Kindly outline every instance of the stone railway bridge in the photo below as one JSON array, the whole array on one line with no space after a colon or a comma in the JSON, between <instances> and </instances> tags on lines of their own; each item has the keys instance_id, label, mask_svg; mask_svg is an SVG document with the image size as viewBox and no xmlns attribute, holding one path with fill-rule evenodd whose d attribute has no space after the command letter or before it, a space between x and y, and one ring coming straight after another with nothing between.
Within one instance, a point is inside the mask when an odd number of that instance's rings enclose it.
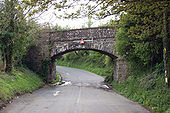
<instances>
[{"instance_id":1,"label":"stone railway bridge","mask_svg":"<svg viewBox=\"0 0 170 113\"><path fill-rule=\"evenodd\" d=\"M50 60L51 64L50 62L48 77L48 81L50 82L54 80L56 76L56 61L57 57L64 54L72 51L81 50L91 50L99 52L105 54L109 56L113 59L114 63L114 80L122 81L123 80L127 77L127 64L121 57L116 55L115 46L116 38L115 40L115 36L116 30L113 28L115 27L98 27L94 28L77 29L60 31L56 30L46 30L42 31L39 38L39 42L38 46L41 48L40 51L41 56L43 56L43 58ZM84 44L80 44L81 39L85 40L84 41Z\"/></svg>"}]
</instances>

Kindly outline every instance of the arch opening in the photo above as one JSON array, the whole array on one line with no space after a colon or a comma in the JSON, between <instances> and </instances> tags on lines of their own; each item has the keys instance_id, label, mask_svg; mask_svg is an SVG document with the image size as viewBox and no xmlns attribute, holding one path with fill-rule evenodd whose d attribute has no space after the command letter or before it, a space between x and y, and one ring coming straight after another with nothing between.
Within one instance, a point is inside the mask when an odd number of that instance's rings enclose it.
<instances>
[{"instance_id":1,"label":"arch opening","mask_svg":"<svg viewBox=\"0 0 170 113\"><path fill-rule=\"evenodd\" d=\"M90 50L98 52L102 54L103 54L107 55L112 58L113 60L118 58L118 57L108 52L96 49L92 49L80 48L82 49L79 48L77 49L69 49L59 53L55 52L57 53L50 58L53 60L54 60L58 58L58 57L70 52L74 51L85 50Z\"/></svg>"},{"instance_id":2,"label":"arch opening","mask_svg":"<svg viewBox=\"0 0 170 113\"><path fill-rule=\"evenodd\" d=\"M105 51L95 49L91 49L81 48L82 49L78 48L78 49L74 49L66 50L62 52L56 54L51 57L52 65L51 76L52 74L54 79L56 77L54 77L56 74L56 59L57 59L61 56L67 53L69 53L75 51L85 50L89 50L101 53L102 54L109 56L112 60L113 62L113 66L111 66L111 67L113 71L113 72L109 74L112 75L113 80L114 79L118 78L117 75L117 59L118 57L112 54Z\"/></svg>"}]
</instances>

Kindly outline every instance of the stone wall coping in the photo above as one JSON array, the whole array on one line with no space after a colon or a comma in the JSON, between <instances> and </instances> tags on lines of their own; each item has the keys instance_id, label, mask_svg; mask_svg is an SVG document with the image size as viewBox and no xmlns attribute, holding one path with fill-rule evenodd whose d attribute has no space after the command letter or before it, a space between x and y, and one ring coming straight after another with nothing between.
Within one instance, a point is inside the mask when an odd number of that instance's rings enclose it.
<instances>
[{"instance_id":1,"label":"stone wall coping","mask_svg":"<svg viewBox=\"0 0 170 113\"><path fill-rule=\"evenodd\" d=\"M109 26L110 27L105 26L103 27L99 27L85 28L74 29L66 30L54 30L46 29L41 31L43 32L50 33L63 32L75 31L79 30L83 30L84 32L84 30L97 29L114 29L115 31L115 27Z\"/></svg>"}]
</instances>

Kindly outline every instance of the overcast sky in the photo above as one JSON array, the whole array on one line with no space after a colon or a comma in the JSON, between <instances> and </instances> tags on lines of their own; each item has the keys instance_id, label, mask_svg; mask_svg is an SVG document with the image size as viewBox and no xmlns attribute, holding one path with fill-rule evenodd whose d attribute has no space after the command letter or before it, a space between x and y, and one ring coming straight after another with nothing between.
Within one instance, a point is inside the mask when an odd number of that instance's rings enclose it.
<instances>
[{"instance_id":1,"label":"overcast sky","mask_svg":"<svg viewBox=\"0 0 170 113\"><path fill-rule=\"evenodd\" d=\"M48 11L49 12L47 12L43 14L39 17L37 19L38 23L42 24L47 22L48 23L49 23L54 26L57 24L62 27L64 28L68 26L69 26L69 27L74 29L75 28L82 28L82 26L88 27L87 26L88 20L87 16L86 18L74 19L60 19L56 18L56 17L53 13ZM100 25L102 25L110 21L110 19L114 19L113 17L109 17L101 20L96 20L92 19L91 21L93 22L92 27L96 27Z\"/></svg>"},{"instance_id":2,"label":"overcast sky","mask_svg":"<svg viewBox=\"0 0 170 113\"><path fill-rule=\"evenodd\" d=\"M54 13L60 15L61 15L64 13L61 11L54 10L54 8L49 9L47 12L46 12L42 14L42 15L37 18L38 23L42 24L46 22L49 23L54 26L57 24L62 27L65 28L67 26L68 26L73 29L78 28L82 28L82 26L83 26L87 27L88 19L87 17L82 18L78 19L60 19L55 16ZM96 20L92 19L91 21L93 22L92 27L99 27L97 26L105 24L110 21L110 19L114 20L115 18L115 16L111 16L101 20ZM72 12L74 12L77 10L75 9L73 9L68 11Z\"/></svg>"},{"instance_id":3,"label":"overcast sky","mask_svg":"<svg viewBox=\"0 0 170 113\"><path fill-rule=\"evenodd\" d=\"M51 7L50 9L39 16L38 15L34 16L39 18L34 19L40 24L46 23L50 23L51 26L55 26L56 24L64 28L68 26L69 27L73 29L78 28L82 28L82 26L83 26L87 27L88 25L87 26L88 21L88 17L81 18L77 19L61 19L57 18L54 14L63 15L63 12L61 11L54 10L54 7ZM106 24L108 22L112 19L113 21L115 18L115 16L111 16L101 20L96 20L92 19L91 21L93 22L92 27L98 27L100 25ZM69 9L68 13L69 12L74 12L79 8L81 8L77 5L78 6L73 8L75 9ZM77 0L80 2L74 2L77 3L85 3L89 1L90 0ZM0 1L4 1L2 0L0 0ZM92 4L94 4L93 1ZM71 1L73 0L69 0Z\"/></svg>"}]
</instances>

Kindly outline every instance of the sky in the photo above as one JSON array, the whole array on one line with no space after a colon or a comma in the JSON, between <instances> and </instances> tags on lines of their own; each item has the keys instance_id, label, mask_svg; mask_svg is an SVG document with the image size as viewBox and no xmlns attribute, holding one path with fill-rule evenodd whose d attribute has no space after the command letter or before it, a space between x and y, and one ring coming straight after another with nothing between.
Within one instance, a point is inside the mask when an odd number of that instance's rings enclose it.
<instances>
[{"instance_id":1,"label":"sky","mask_svg":"<svg viewBox=\"0 0 170 113\"><path fill-rule=\"evenodd\" d=\"M87 27L88 19L88 17L81 18L77 19L60 19L55 16L55 14L62 15L63 15L63 12L61 11L54 10L54 8L52 7L47 11L42 14L42 15L37 18L36 19L39 24L48 23L50 23L51 26L55 26L56 24L62 27L63 28L64 28L68 27L73 29L82 28L82 26L83 26ZM100 25L106 24L108 22L112 19L113 21L115 18L115 16L111 16L104 19L100 20L91 19L91 20L93 23L91 27L98 27ZM69 9L70 12L75 12L77 8L76 7L72 9Z\"/></svg>"},{"instance_id":2,"label":"sky","mask_svg":"<svg viewBox=\"0 0 170 113\"><path fill-rule=\"evenodd\" d=\"M67 27L69 27L74 29L78 28L82 28L82 26L83 26L87 27L88 19L87 17L83 18L75 19L62 19L56 18L56 16L52 13L48 11L47 12L43 14L39 17L37 19L38 23L41 24L46 23L50 23L50 25L55 26L56 24L64 28ZM113 19L113 17L109 17L101 20L96 20L92 19L91 21L93 22L92 27L99 27L97 26L105 24L111 20L109 19Z\"/></svg>"},{"instance_id":3,"label":"sky","mask_svg":"<svg viewBox=\"0 0 170 113\"><path fill-rule=\"evenodd\" d=\"M54 10L54 7L51 7L50 9L39 16L39 14L35 15L36 18L35 19L38 23L43 25L45 23L49 23L51 27L52 26L56 26L56 24L62 27L63 28L64 28L68 27L73 29L82 28L82 26L87 27L88 25L87 26L88 21L88 17L81 18L77 19L61 19L56 17L55 14L62 15L63 15L63 12L62 11ZM91 19L92 23L93 23L91 27L98 27L100 25L106 24L108 22L112 19L113 21L115 18L115 16L112 16L108 17L104 18L106 19L99 20ZM81 7L78 5L73 8L74 9L69 9L70 14L72 12L74 12L79 8ZM74 2L77 3L86 3L90 0L77 0L80 2ZM2 0L0 0L0 1L4 1ZM91 3L94 4L94 2ZM71 1L73 0L69 0Z\"/></svg>"}]
</instances>

